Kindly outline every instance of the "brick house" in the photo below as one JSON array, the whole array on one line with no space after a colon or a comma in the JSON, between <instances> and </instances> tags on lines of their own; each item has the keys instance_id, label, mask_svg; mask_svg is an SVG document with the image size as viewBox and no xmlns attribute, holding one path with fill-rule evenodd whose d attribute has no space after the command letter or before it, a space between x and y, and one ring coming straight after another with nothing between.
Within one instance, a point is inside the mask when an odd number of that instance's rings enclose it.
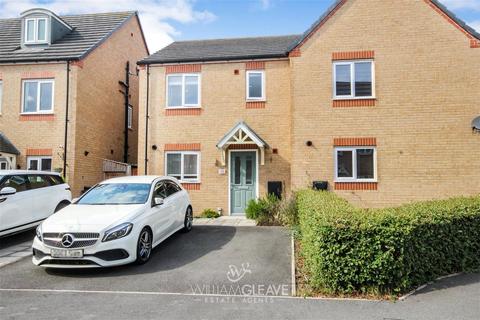
<instances>
[{"instance_id":1,"label":"brick house","mask_svg":"<svg viewBox=\"0 0 480 320\"><path fill-rule=\"evenodd\" d=\"M271 192L289 193L293 190L311 186L315 182L328 182L328 189L363 207L384 207L414 201L480 193L480 135L472 130L472 120L480 115L480 43L480 36L435 0L339 0L303 35L175 42L140 62L139 173L172 175L179 178L190 192L197 214L204 208L222 209L225 214L243 214L248 200Z\"/></svg>"},{"instance_id":2,"label":"brick house","mask_svg":"<svg viewBox=\"0 0 480 320\"><path fill-rule=\"evenodd\" d=\"M32 169L63 171L76 196L84 189L103 179L102 164L103 158L137 164L138 104L138 77L131 75L129 107L125 104L126 98L119 91L125 88L118 83L126 80L126 62L130 61L130 73L135 73L135 62L148 54L140 23L136 12L129 12L59 16L46 9L32 9L22 13L19 18L0 20L0 131L20 152L14 167ZM126 143L130 147L126 158L124 152Z\"/></svg>"}]
</instances>

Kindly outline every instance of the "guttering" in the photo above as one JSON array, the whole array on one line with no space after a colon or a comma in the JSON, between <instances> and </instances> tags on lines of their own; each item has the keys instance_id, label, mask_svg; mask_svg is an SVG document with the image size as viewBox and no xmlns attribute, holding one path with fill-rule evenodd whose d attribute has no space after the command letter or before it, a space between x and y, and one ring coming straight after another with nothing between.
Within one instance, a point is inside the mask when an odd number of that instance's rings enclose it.
<instances>
[{"instance_id":1,"label":"guttering","mask_svg":"<svg viewBox=\"0 0 480 320\"><path fill-rule=\"evenodd\" d=\"M269 56L263 56L241 57L237 58L233 57L232 58L226 57L221 59L215 58L204 59L200 60L190 59L176 61L172 60L173 61L151 60L142 60L136 63L139 65L149 65L153 64L164 65L192 64L206 64L229 63L238 63L252 61L267 61L284 60L288 60L288 54L281 54L283 55Z\"/></svg>"},{"instance_id":2,"label":"guttering","mask_svg":"<svg viewBox=\"0 0 480 320\"><path fill-rule=\"evenodd\" d=\"M67 60L66 63L67 68L66 71L66 96L65 117L65 122L64 139L64 143L63 172L63 176L65 180L67 176L66 172L67 166L67 153L68 137L68 133L69 111L69 94L70 84L69 86L70 80L70 60Z\"/></svg>"},{"instance_id":3,"label":"guttering","mask_svg":"<svg viewBox=\"0 0 480 320\"><path fill-rule=\"evenodd\" d=\"M147 170L148 162L148 132L149 112L149 85L150 69L150 65L146 66L147 73L147 77L146 86L147 86L146 91L146 103L145 124L145 141L144 170L144 174L147 175L148 169Z\"/></svg>"}]
</instances>

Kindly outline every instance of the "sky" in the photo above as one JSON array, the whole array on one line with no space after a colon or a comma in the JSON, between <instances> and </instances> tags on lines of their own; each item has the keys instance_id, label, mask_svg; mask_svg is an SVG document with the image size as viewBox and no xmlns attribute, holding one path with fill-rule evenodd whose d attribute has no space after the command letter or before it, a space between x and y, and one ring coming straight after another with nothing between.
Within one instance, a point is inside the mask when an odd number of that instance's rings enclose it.
<instances>
[{"instance_id":1,"label":"sky","mask_svg":"<svg viewBox=\"0 0 480 320\"><path fill-rule=\"evenodd\" d=\"M139 0L135 1L131 0L0 0L0 18L17 18L22 11L35 7L40 7L49 9L60 15L65 14L76 14L98 12L108 12L134 10L138 11L151 54L174 41L181 40L257 36L297 34L306 31L335 0ZM480 0L439 0L459 17L480 32ZM388 1L404 1L402 0L384 0Z\"/></svg>"}]
</instances>

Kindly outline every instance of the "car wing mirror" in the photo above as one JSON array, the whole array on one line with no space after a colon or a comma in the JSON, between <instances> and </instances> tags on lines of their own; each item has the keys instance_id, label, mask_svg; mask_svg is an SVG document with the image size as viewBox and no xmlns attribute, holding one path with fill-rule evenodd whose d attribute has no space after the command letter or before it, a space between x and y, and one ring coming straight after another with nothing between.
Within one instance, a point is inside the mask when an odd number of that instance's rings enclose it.
<instances>
[{"instance_id":1,"label":"car wing mirror","mask_svg":"<svg viewBox=\"0 0 480 320\"><path fill-rule=\"evenodd\" d=\"M155 197L157 198L154 198L154 206L159 206L164 204L164 199L159 197Z\"/></svg>"},{"instance_id":2,"label":"car wing mirror","mask_svg":"<svg viewBox=\"0 0 480 320\"><path fill-rule=\"evenodd\" d=\"M11 187L4 187L4 188L0 190L0 196L7 196L12 195L16 193L16 189Z\"/></svg>"}]
</instances>

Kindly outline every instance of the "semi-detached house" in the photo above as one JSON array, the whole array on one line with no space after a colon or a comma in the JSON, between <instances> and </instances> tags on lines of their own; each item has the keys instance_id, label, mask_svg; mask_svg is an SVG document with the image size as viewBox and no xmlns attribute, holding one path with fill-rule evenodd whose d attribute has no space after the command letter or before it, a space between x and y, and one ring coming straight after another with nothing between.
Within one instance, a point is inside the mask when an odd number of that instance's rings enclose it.
<instances>
[{"instance_id":1,"label":"semi-detached house","mask_svg":"<svg viewBox=\"0 0 480 320\"><path fill-rule=\"evenodd\" d=\"M148 54L137 12L104 13L60 16L46 9L33 9L23 12L19 18L0 19L0 142L0 165L0 169L35 169L60 171L65 175L75 195L103 179L103 159L137 164L138 81L135 72L137 61ZM129 94L128 105L124 93L126 87L118 82L126 82L126 65L129 61Z\"/></svg>"},{"instance_id":2,"label":"semi-detached house","mask_svg":"<svg viewBox=\"0 0 480 320\"><path fill-rule=\"evenodd\" d=\"M226 214L243 214L248 200L273 192L285 195L296 189L313 186L328 189L363 207L383 207L412 201L480 193L480 136L472 127L472 121L480 115L480 35L435 0L339 0L302 35L175 42L140 62L139 173L171 175L178 178L189 191L197 214L204 208L220 209Z\"/></svg>"}]
</instances>

